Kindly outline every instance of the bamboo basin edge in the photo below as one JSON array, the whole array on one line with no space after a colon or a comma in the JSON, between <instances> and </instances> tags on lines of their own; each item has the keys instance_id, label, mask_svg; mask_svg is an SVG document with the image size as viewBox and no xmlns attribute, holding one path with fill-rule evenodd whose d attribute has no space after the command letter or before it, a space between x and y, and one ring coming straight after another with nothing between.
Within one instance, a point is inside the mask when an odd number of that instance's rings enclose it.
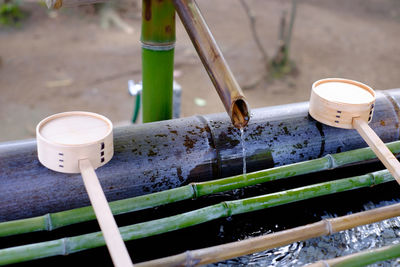
<instances>
[{"instance_id":1,"label":"bamboo basin edge","mask_svg":"<svg viewBox=\"0 0 400 267\"><path fill-rule=\"evenodd\" d=\"M150 193L180 186L184 183L196 182L236 175L242 173L242 153L239 141L240 135L239 131L231 125L229 117L224 113L219 113L131 126L118 127L114 129L114 152L113 160L103 167L98 169L98 175L104 188L107 198L111 201ZM308 115L308 102L253 109L250 124L245 128L247 168L249 172L317 158L329 154L356 149L366 146L362 138L345 129L335 128L319 124ZM31 140L0 144L0 186L8 189L0 193L1 200L0 207L0 221L5 221L30 217L85 206L89 204L79 175L72 174L67 176L50 171L41 166L37 160L36 143ZM400 139L399 130L397 126L399 121L396 112L400 97L400 89L377 92L377 102L371 126L385 143ZM136 183L132 183L132 173L135 173ZM344 147L342 140L347 140ZM28 182L31 186L25 187Z\"/></svg>"}]
</instances>

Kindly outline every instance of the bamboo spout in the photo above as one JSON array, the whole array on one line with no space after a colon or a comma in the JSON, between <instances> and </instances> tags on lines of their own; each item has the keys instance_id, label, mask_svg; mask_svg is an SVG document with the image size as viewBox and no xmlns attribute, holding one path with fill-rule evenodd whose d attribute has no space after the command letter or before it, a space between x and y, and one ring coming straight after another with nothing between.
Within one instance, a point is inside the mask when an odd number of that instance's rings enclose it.
<instances>
[{"instance_id":1,"label":"bamboo spout","mask_svg":"<svg viewBox=\"0 0 400 267\"><path fill-rule=\"evenodd\" d=\"M191 39L194 46L216 89L233 124L236 128L240 128L246 126L249 120L249 109L243 93L239 85L233 75L205 21L195 1L193 0L173 0L177 12Z\"/></svg>"},{"instance_id":2,"label":"bamboo spout","mask_svg":"<svg viewBox=\"0 0 400 267\"><path fill-rule=\"evenodd\" d=\"M236 128L241 128L247 125L247 124L249 120L248 110L246 102L242 99L237 99L239 100L234 101L232 105L232 109L231 120L233 124Z\"/></svg>"}]
</instances>

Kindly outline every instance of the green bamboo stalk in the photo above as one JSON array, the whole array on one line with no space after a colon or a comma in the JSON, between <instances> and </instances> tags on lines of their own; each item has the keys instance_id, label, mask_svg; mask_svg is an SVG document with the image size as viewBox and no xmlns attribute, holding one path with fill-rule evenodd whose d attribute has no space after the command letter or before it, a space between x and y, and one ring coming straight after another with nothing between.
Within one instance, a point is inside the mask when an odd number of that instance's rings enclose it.
<instances>
[{"instance_id":1,"label":"green bamboo stalk","mask_svg":"<svg viewBox=\"0 0 400 267\"><path fill-rule=\"evenodd\" d=\"M174 49L166 51L153 51L148 49L142 48L142 67L143 71L142 76L143 80L142 103L142 117L144 123L170 119L172 118L173 110L173 69Z\"/></svg>"},{"instance_id":2,"label":"green bamboo stalk","mask_svg":"<svg viewBox=\"0 0 400 267\"><path fill-rule=\"evenodd\" d=\"M367 250L352 254L332 259L320 261L306 266L310 267L327 267L325 266L334 267L357 267L369 265L380 261L384 261L400 257L400 244L394 244L396 245L391 245L371 250Z\"/></svg>"},{"instance_id":3,"label":"green bamboo stalk","mask_svg":"<svg viewBox=\"0 0 400 267\"><path fill-rule=\"evenodd\" d=\"M284 191L240 200L228 201L196 210L168 217L123 227L120 227L120 233L125 241L147 237L180 229L199 224L220 218L277 206L298 201L334 193L366 187L383 183L394 180L388 170L383 170L359 176L311 185ZM0 265L10 264L13 263L58 255L64 255L80 251L105 245L101 232L86 234L73 237L27 245L8 248L0 250Z\"/></svg>"},{"instance_id":4,"label":"green bamboo stalk","mask_svg":"<svg viewBox=\"0 0 400 267\"><path fill-rule=\"evenodd\" d=\"M377 158L370 148L364 148L355 150L329 155L319 159L311 160L250 173L245 176L239 175L221 179L199 183L195 183L177 188L141 196L110 202L110 207L114 215L131 212L188 199L245 187L270 181L331 169L346 165L373 159ZM96 219L91 206L79 208L45 215L31 218L0 223L0 237L26 233L30 232L47 230L48 231L73 224ZM388 148L394 153L400 153L400 141L398 141L387 144Z\"/></svg>"},{"instance_id":5,"label":"green bamboo stalk","mask_svg":"<svg viewBox=\"0 0 400 267\"><path fill-rule=\"evenodd\" d=\"M142 29L141 33L142 51L142 109L143 123L164 120L172 118L173 102L173 71L174 55L175 33L175 10L171 0L160 1L154 0L143 0L142 11Z\"/></svg>"}]
</instances>

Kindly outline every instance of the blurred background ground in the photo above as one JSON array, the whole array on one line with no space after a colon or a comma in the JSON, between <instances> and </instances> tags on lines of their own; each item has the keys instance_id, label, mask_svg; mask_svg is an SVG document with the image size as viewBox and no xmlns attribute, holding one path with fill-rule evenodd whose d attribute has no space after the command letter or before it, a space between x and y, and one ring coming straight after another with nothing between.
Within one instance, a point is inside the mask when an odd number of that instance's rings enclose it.
<instances>
[{"instance_id":1,"label":"blurred background ground","mask_svg":"<svg viewBox=\"0 0 400 267\"><path fill-rule=\"evenodd\" d=\"M22 2L21 7L31 15L17 28L0 27L0 141L13 140L34 137L35 126L43 118L54 113L71 110L85 110L100 113L108 117L117 125L128 123L132 115L134 98L127 94L127 83L128 79L141 80L140 26L140 4L135 0L122 0L117 9L123 20L135 30L130 35L118 28L105 29L100 26L99 15L92 6L62 9L52 13L43 5L33 2ZM396 88L400 87L400 0L299 0L289 56L294 61L297 71L279 79L266 79L253 86L265 73L262 58L251 33L249 20L239 0L197 0L199 5L221 49L240 85L245 88L244 92L252 108L296 102L308 100L312 83L316 80L328 77L342 77L362 81L377 90ZM224 108L211 83L178 18L177 20L177 41L175 53L176 80L182 87L182 116L223 112ZM256 19L256 28L263 46L271 58L277 51L280 18L284 10L290 11L291 0L245 0ZM204 99L202 107L194 103L197 98Z\"/></svg>"}]
</instances>

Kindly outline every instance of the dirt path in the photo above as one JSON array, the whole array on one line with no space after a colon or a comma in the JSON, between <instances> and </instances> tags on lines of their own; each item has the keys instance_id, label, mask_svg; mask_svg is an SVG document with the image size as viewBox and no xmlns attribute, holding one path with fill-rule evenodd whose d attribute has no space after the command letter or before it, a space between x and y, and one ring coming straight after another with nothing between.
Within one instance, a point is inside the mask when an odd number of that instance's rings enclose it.
<instances>
[{"instance_id":1,"label":"dirt path","mask_svg":"<svg viewBox=\"0 0 400 267\"><path fill-rule=\"evenodd\" d=\"M116 123L127 123L131 118L134 99L127 94L127 83L129 79L140 80L141 74L140 42L140 26L139 11L130 8L123 16L136 31L132 34L127 34L117 29L104 30L100 28L97 16L87 12L88 9L67 9L57 13L50 13L42 6L30 3L23 6L31 12L31 16L22 28L13 30L0 29L0 123L0 141L13 140L34 137L34 127L40 119L53 113L70 110L87 110L104 114ZM344 77L362 81L377 89L400 88L400 4L395 0L371 0L337 1L299 0L297 18L292 39L291 56L300 72L296 75L279 80L261 82L256 88L244 91L252 108L308 100L311 83L318 79L328 77ZM263 75L261 56L250 33L248 18L237 0L198 0L202 11L233 72L242 86L248 86ZM182 86L182 116L219 112L224 110L182 26L179 22L177 28L176 64L177 80ZM257 31L270 57L275 53L281 11L290 9L290 1L273 0L269 1L247 0L257 19ZM197 106L194 102L195 97L206 100L206 106Z\"/></svg>"}]
</instances>

